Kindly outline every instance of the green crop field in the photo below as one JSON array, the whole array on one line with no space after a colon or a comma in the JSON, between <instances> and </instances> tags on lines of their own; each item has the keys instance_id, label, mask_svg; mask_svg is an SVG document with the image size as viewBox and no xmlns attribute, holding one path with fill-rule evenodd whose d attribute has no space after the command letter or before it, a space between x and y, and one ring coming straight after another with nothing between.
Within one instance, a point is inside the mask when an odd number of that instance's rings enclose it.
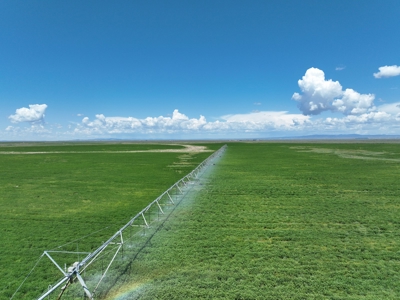
<instances>
[{"instance_id":1,"label":"green crop field","mask_svg":"<svg viewBox=\"0 0 400 300\"><path fill-rule=\"evenodd\" d=\"M173 215L134 262L131 279L111 299L375 299L400 299L400 144L348 143L305 144L295 143L231 143L205 185L193 200L181 203Z\"/></svg>"},{"instance_id":2,"label":"green crop field","mask_svg":"<svg viewBox=\"0 0 400 300\"><path fill-rule=\"evenodd\" d=\"M183 145L118 143L1 143L0 149L0 299L9 299L43 252L76 240L84 236L97 232L95 236L72 244L77 250L84 251L93 250L112 235L133 216L178 180L188 173L212 152L196 152L192 150L184 152L145 152L172 149L184 149ZM28 300L40 295L35 291L29 289L36 286L39 281L52 284L44 273L22 289L22 295ZM217 150L222 144L208 144L208 149Z\"/></svg>"}]
</instances>

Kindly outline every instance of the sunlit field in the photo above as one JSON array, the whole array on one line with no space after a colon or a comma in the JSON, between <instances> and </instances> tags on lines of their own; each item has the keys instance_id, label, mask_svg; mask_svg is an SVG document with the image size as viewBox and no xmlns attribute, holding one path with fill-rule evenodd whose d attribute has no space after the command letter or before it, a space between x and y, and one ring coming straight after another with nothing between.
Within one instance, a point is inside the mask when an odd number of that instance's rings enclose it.
<instances>
[{"instance_id":1,"label":"sunlit field","mask_svg":"<svg viewBox=\"0 0 400 300\"><path fill-rule=\"evenodd\" d=\"M2 143L0 148L0 264L2 271L0 278L0 299L9 299L31 269L44 250L54 249L61 245L73 242L72 247L79 251L90 251L96 248L113 234L133 216L178 180L188 173L215 150L219 148L221 144L210 144L202 153L194 149L187 149L184 145L112 143L67 143L63 144L59 143ZM53 283L44 273L23 286L19 297L31 299L40 296L34 289L38 282L49 284ZM83 240L75 241L84 236L92 236Z\"/></svg>"},{"instance_id":2,"label":"sunlit field","mask_svg":"<svg viewBox=\"0 0 400 300\"><path fill-rule=\"evenodd\" d=\"M400 144L348 143L339 144L257 143L231 143L201 191L191 200L180 205L163 229L153 237L151 245L134 261L132 279L109 299L398 299L400 294L400 238L400 190L398 182L400 173Z\"/></svg>"}]
</instances>

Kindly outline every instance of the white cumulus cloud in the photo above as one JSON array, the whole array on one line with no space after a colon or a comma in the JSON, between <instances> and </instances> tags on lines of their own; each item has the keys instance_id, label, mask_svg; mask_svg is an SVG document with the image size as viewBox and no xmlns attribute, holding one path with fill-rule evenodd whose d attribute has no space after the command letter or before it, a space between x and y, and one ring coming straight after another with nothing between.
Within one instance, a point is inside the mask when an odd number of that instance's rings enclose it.
<instances>
[{"instance_id":1,"label":"white cumulus cloud","mask_svg":"<svg viewBox=\"0 0 400 300\"><path fill-rule=\"evenodd\" d=\"M34 105L29 105L29 108L24 107L17 109L14 115L10 115L9 118L12 123L19 123L23 122L38 123L42 122L44 120L45 112L47 105L45 104L32 104Z\"/></svg>"},{"instance_id":2,"label":"white cumulus cloud","mask_svg":"<svg viewBox=\"0 0 400 300\"><path fill-rule=\"evenodd\" d=\"M341 98L335 99L332 104L333 108L332 110L341 112L347 115L352 114L360 114L365 113L369 110L373 108L374 95L370 94L361 94L357 92L352 89L346 89L343 93Z\"/></svg>"},{"instance_id":3,"label":"white cumulus cloud","mask_svg":"<svg viewBox=\"0 0 400 300\"><path fill-rule=\"evenodd\" d=\"M297 93L293 94L292 99L298 102L298 106L304 115L317 115L324 111L340 112L346 115L353 114L362 114L374 109L373 102L376 97L372 94L361 94L351 89L344 90L338 81L326 80L324 72L317 68L309 68L304 75L298 82L298 84L303 94Z\"/></svg>"},{"instance_id":4,"label":"white cumulus cloud","mask_svg":"<svg viewBox=\"0 0 400 300\"><path fill-rule=\"evenodd\" d=\"M394 65L390 66L385 66L379 67L379 72L373 74L374 77L377 78L388 77L392 77L400 75L400 66Z\"/></svg>"}]
</instances>

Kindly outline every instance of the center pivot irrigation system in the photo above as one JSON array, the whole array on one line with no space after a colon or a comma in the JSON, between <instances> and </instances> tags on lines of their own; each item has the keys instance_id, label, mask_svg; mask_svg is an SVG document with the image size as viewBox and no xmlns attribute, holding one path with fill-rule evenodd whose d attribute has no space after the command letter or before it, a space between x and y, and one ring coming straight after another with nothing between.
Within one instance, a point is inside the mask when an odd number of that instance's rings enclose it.
<instances>
[{"instance_id":1,"label":"center pivot irrigation system","mask_svg":"<svg viewBox=\"0 0 400 300\"><path fill-rule=\"evenodd\" d=\"M43 257L47 257L51 263L47 263L47 267L41 267L45 271L52 267L54 275L55 267L59 275L60 271L63 277L57 276L58 280L47 286L47 291L43 292L37 299L61 299L63 296L72 299L85 297L91 299L100 299L106 297L112 287L116 287L125 281L128 283L132 262L146 245L187 193L194 185L207 166L213 163L226 149L226 144L201 163L191 172L178 181L142 210L98 248L91 252L83 252L78 249L72 250L49 250L44 252L36 263L34 267L9 300L24 297L20 290ZM64 268L59 262L64 261ZM85 255L84 259L78 259Z\"/></svg>"}]
</instances>

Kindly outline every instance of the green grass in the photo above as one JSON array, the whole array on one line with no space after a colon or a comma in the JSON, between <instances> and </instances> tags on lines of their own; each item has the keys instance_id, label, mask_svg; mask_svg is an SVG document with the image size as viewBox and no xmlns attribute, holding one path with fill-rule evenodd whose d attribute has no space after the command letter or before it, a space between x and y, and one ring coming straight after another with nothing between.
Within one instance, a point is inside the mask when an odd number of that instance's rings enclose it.
<instances>
[{"instance_id":1,"label":"green grass","mask_svg":"<svg viewBox=\"0 0 400 300\"><path fill-rule=\"evenodd\" d=\"M106 153L112 151L122 151L183 148L178 145L174 146L162 144L123 144L109 143L64 145L56 143L51 144L30 144L26 146L22 144L1 144L0 151L15 152L60 151L65 153L27 154L0 154L0 264L2 271L0 278L0 299L9 299L12 294L32 267L44 250L49 250L101 229L98 235L71 245L81 251L89 251L96 248L113 234L133 216L179 179L188 173L211 153ZM209 149L217 149L222 145L210 144ZM37 278L38 281L44 281L48 278ZM28 293L26 296L29 300L33 295ZM73 151L79 153L67 153Z\"/></svg>"},{"instance_id":2,"label":"green grass","mask_svg":"<svg viewBox=\"0 0 400 300\"><path fill-rule=\"evenodd\" d=\"M226 154L218 164L208 183L194 201L180 206L164 227L153 239L151 244L134 263L131 281L119 292L126 293L117 299L361 299L398 299L400 294L400 188L398 181L400 174L400 162L391 159L400 157L400 144L333 144L239 143L229 144ZM377 161L375 152L383 152Z\"/></svg>"}]
</instances>

